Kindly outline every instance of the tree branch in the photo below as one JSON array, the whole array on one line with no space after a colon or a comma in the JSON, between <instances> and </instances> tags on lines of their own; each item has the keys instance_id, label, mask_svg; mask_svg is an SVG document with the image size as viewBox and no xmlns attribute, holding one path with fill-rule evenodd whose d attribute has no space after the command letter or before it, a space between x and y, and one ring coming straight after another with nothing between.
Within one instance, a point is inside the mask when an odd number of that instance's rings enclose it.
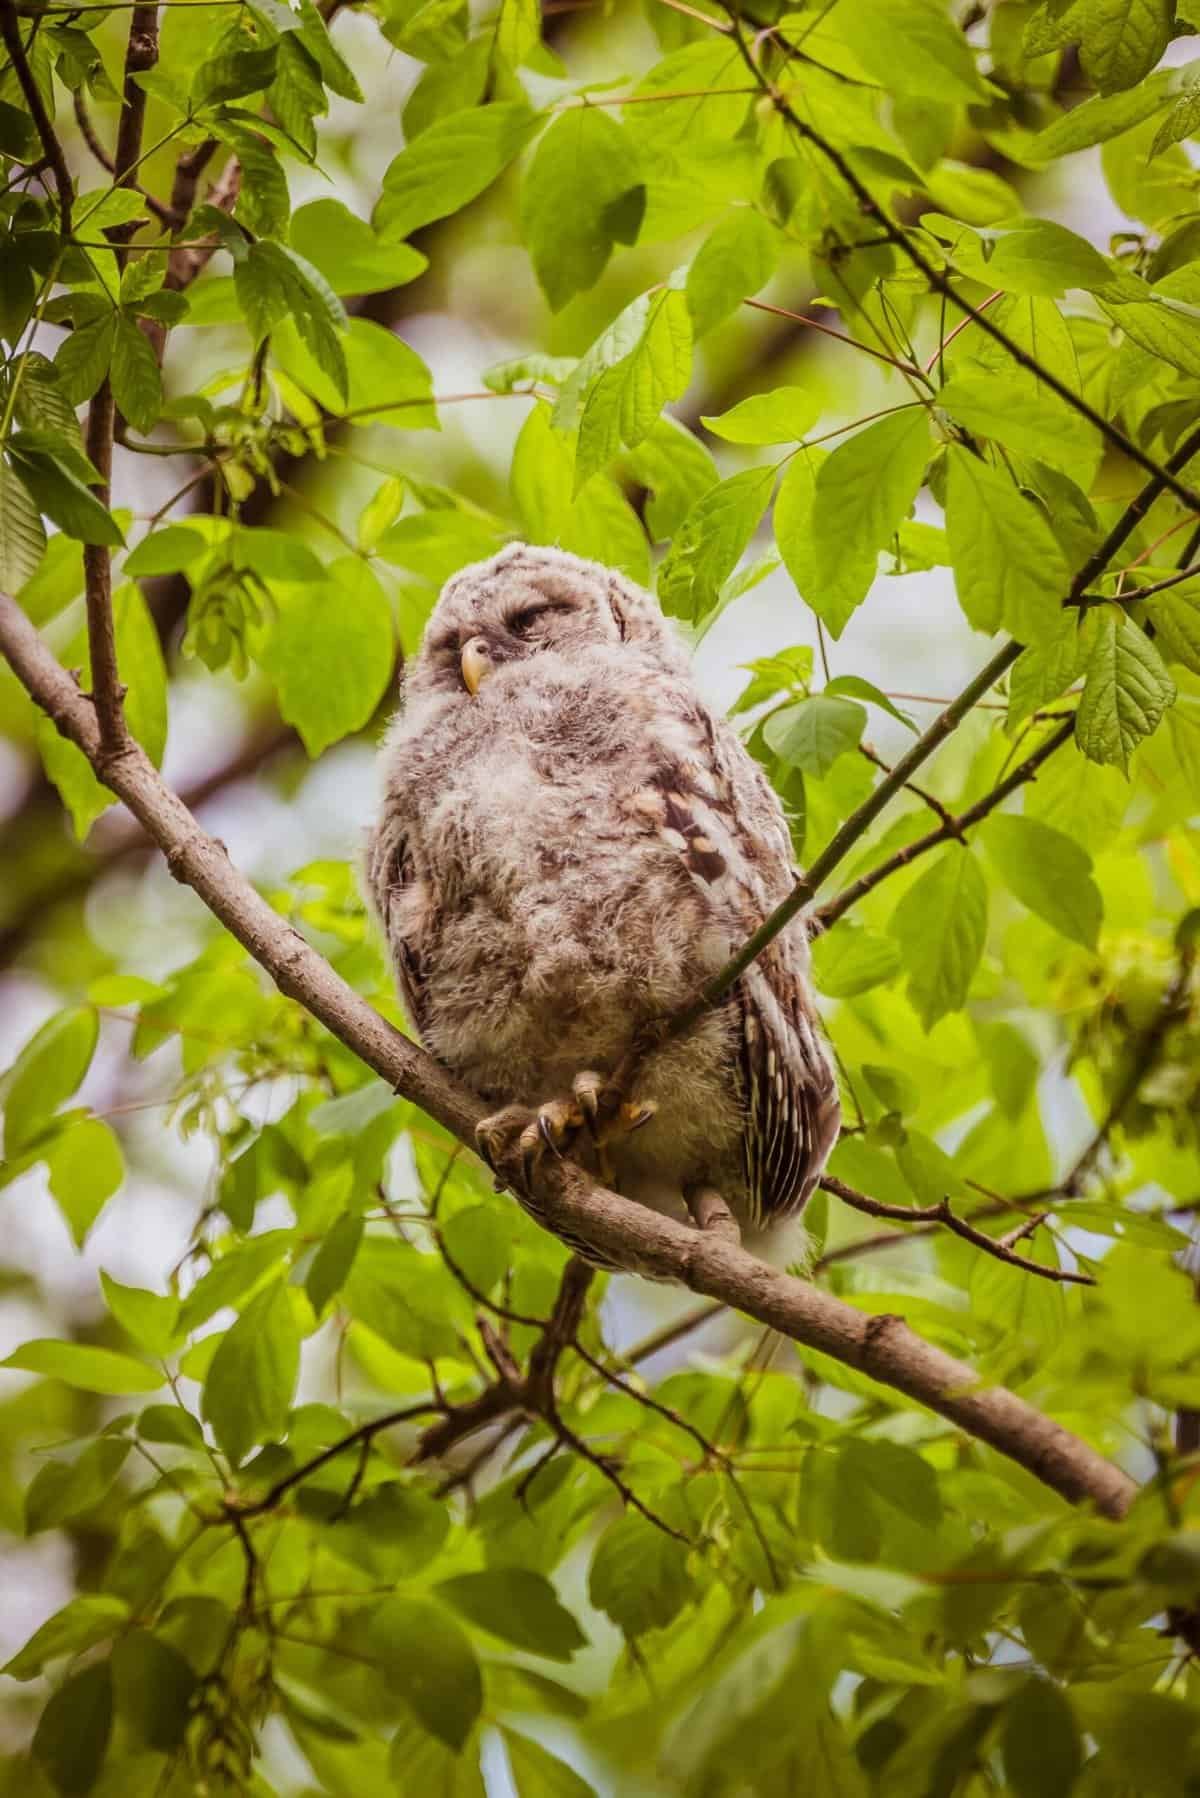
<instances>
[{"instance_id":1,"label":"tree branch","mask_svg":"<svg viewBox=\"0 0 1200 1798\"><path fill-rule=\"evenodd\" d=\"M110 175L116 172L116 161L108 152L99 136L88 110L82 89L77 89L73 95L75 117L82 136L93 157ZM125 185L130 186L144 201L151 212L166 226L172 227L182 222L170 207L138 182L129 180Z\"/></svg>"},{"instance_id":2,"label":"tree branch","mask_svg":"<svg viewBox=\"0 0 1200 1798\"><path fill-rule=\"evenodd\" d=\"M814 928L827 930L867 893L922 854L952 839L963 840L968 830L986 816L1021 786L1034 779L1039 769L1074 733L1073 713L998 785L972 806L911 843L903 846L876 866L849 884L823 905L816 907L812 914Z\"/></svg>"},{"instance_id":3,"label":"tree branch","mask_svg":"<svg viewBox=\"0 0 1200 1798\"><path fill-rule=\"evenodd\" d=\"M1015 1460L1069 1500L1090 1502L1108 1516L1122 1516L1137 1490L1128 1476L1087 1444L1008 1390L982 1385L973 1369L922 1340L896 1316L869 1316L736 1248L598 1187L573 1162L548 1159L537 1176L537 1205L554 1232L582 1241L608 1260L686 1285L702 1296L720 1300L797 1342L819 1350L903 1392ZM162 850L173 877L190 886L287 995L296 1000L396 1090L418 1105L469 1147L485 1107L368 1005L233 867L223 846L205 833L135 743L119 758L106 758L94 710L13 599L0 594L0 647L21 683L64 735L79 747L111 790L125 802Z\"/></svg>"},{"instance_id":4,"label":"tree branch","mask_svg":"<svg viewBox=\"0 0 1200 1798\"><path fill-rule=\"evenodd\" d=\"M107 545L88 543L83 552L88 635L93 698L105 756L124 754L130 740L123 709L124 690L117 661L112 603L111 552ZM133 9L126 53L123 94L114 161L115 186L135 188L134 171L140 154L147 96L136 77L153 66L158 54L158 5L141 3ZM106 375L89 406L86 437L86 452L101 478L94 497L106 508L111 502L112 451L116 411L111 381ZM110 228L106 234L114 249L118 270L124 265L125 248L137 228L137 220Z\"/></svg>"},{"instance_id":5,"label":"tree branch","mask_svg":"<svg viewBox=\"0 0 1200 1798\"><path fill-rule=\"evenodd\" d=\"M49 164L54 174L59 203L61 237L70 238L72 227L73 186L63 150L29 64L21 36L17 9L13 0L0 0L0 33L11 58L17 79L29 107Z\"/></svg>"}]
</instances>

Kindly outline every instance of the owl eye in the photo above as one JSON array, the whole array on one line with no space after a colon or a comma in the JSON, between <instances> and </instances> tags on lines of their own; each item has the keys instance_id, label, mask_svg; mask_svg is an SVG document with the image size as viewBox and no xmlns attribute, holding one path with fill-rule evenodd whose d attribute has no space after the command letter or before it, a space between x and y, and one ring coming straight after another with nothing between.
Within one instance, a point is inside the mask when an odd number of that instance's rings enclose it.
<instances>
[{"instance_id":1,"label":"owl eye","mask_svg":"<svg viewBox=\"0 0 1200 1798\"><path fill-rule=\"evenodd\" d=\"M519 637L527 636L536 625L552 616L569 614L573 610L572 606L550 602L524 608L511 616L507 622L507 627L511 633Z\"/></svg>"}]
</instances>

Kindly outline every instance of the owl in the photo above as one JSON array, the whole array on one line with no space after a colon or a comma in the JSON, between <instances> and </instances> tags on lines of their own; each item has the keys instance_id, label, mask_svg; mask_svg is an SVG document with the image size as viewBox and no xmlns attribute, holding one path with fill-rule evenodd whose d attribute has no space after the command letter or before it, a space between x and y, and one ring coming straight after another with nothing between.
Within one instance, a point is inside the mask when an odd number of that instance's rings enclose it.
<instances>
[{"instance_id":1,"label":"owl","mask_svg":"<svg viewBox=\"0 0 1200 1798\"><path fill-rule=\"evenodd\" d=\"M684 1007L794 885L788 827L777 797L733 730L700 699L685 652L652 598L619 573L556 549L515 544L452 577L437 602L381 754L381 807L366 850L367 890L391 954L407 1016L427 1048L495 1111L479 1126L479 1149L529 1203L528 1176L541 1155L570 1151L625 1196L712 1231L763 1238L803 1206L821 1173L840 1126L836 1085L809 984L806 926L797 919L773 941L720 1005L646 1056L619 1110L606 1084L639 1032Z\"/></svg>"}]
</instances>

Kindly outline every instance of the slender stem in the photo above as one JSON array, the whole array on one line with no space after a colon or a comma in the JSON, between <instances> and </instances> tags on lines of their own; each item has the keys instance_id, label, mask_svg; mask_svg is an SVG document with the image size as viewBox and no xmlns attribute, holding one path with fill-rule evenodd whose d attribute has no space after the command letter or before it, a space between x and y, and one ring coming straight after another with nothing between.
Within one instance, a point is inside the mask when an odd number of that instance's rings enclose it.
<instances>
[{"instance_id":1,"label":"slender stem","mask_svg":"<svg viewBox=\"0 0 1200 1798\"><path fill-rule=\"evenodd\" d=\"M909 377L918 379L929 388L933 384L923 370L835 329L819 320L755 298L744 298L742 304L752 309L797 322L858 350L883 362Z\"/></svg>"},{"instance_id":2,"label":"slender stem","mask_svg":"<svg viewBox=\"0 0 1200 1798\"><path fill-rule=\"evenodd\" d=\"M0 0L0 31L10 56L18 81L28 105L50 166L53 171L58 195L62 238L69 238L72 226L73 185L63 150L29 64L20 32L18 10L11 0Z\"/></svg>"},{"instance_id":3,"label":"slender stem","mask_svg":"<svg viewBox=\"0 0 1200 1798\"><path fill-rule=\"evenodd\" d=\"M821 930L828 929L866 894L916 858L952 838L962 840L968 830L986 816L1022 785L1034 779L1038 770L1074 733L1073 713L1041 745L990 792L957 817L948 818L942 825L903 847L843 889L813 913L813 924Z\"/></svg>"},{"instance_id":4,"label":"slender stem","mask_svg":"<svg viewBox=\"0 0 1200 1798\"><path fill-rule=\"evenodd\" d=\"M1200 575L1200 563L1195 563L1180 568L1170 575L1144 587L1129 589L1116 595L1083 594L1073 603L1082 608L1102 604L1111 604L1115 600L1122 604L1128 604L1147 599Z\"/></svg>"}]
</instances>

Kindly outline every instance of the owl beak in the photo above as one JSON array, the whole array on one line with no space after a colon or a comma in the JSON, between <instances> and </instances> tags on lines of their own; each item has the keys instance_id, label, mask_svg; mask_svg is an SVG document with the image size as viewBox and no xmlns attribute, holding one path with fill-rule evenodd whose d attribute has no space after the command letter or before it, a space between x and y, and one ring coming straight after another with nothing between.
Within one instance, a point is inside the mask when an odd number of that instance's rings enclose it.
<instances>
[{"instance_id":1,"label":"owl beak","mask_svg":"<svg viewBox=\"0 0 1200 1798\"><path fill-rule=\"evenodd\" d=\"M477 636L466 644L461 653L461 670L463 682L469 694L474 696L485 678L493 671L494 665L489 647L485 639Z\"/></svg>"}]
</instances>

